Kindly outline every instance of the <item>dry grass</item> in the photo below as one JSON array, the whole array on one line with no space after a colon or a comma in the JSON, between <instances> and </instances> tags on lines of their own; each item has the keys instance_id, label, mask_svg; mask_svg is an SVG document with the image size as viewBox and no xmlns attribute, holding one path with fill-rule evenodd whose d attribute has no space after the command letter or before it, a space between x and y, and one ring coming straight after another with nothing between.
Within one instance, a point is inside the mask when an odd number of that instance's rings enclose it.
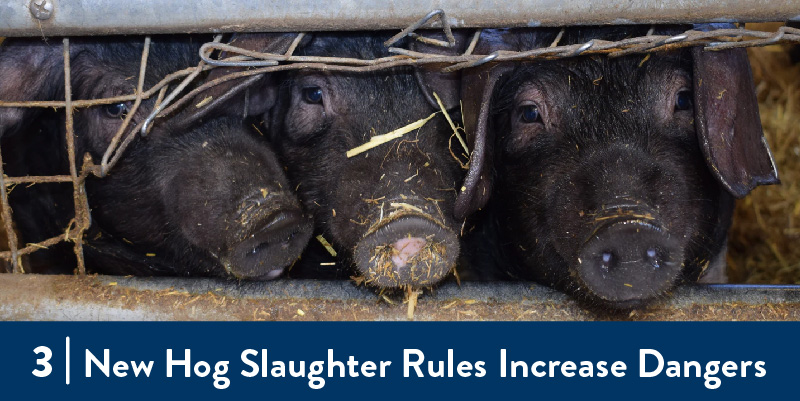
<instances>
[{"instance_id":1,"label":"dry grass","mask_svg":"<svg viewBox=\"0 0 800 401\"><path fill-rule=\"evenodd\" d=\"M800 125L800 64L792 64L785 46L773 46L765 48L749 49L759 102L762 123L767 140L773 152L783 185L757 188L746 198L738 202L729 239L728 271L731 281L742 283L800 284L800 198Z\"/></svg>"},{"instance_id":2,"label":"dry grass","mask_svg":"<svg viewBox=\"0 0 800 401\"><path fill-rule=\"evenodd\" d=\"M316 236L317 241L322 245L331 256L336 257L337 257L337 253L330 243L329 243L321 234Z\"/></svg>"},{"instance_id":3,"label":"dry grass","mask_svg":"<svg viewBox=\"0 0 800 401\"><path fill-rule=\"evenodd\" d=\"M426 118L421 119L385 134L372 136L369 141L365 143L347 151L346 153L347 159L355 156L381 145L403 136L408 133L419 129L423 126L439 112L435 112Z\"/></svg>"}]
</instances>

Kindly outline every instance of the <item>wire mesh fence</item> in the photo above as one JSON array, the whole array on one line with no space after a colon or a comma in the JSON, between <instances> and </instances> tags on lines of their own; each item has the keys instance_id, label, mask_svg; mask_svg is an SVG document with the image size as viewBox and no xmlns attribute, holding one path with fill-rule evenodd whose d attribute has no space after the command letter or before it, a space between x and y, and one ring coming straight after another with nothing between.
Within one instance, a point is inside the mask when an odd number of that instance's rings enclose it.
<instances>
[{"instance_id":1,"label":"wire mesh fence","mask_svg":"<svg viewBox=\"0 0 800 401\"><path fill-rule=\"evenodd\" d=\"M644 54L702 45L708 52L738 47L752 47L786 43L800 43L800 29L784 26L770 32L745 29L718 29L703 31L691 29L677 35L657 35L652 28L645 36L613 41L597 38L581 44L560 45L561 33L549 46L521 51L498 51L491 54L473 54L481 31L475 31L465 53L453 56L416 51L392 46L405 35L434 46L452 47L455 43L447 17L438 9L413 24L385 43L391 56L374 59L299 56L294 54L304 34L298 33L288 51L281 54L258 52L223 43L221 34L201 47L197 66L170 73L150 88L144 88L151 39L144 37L136 90L132 94L92 100L72 100L70 59L70 38L63 38L64 82L64 101L15 101L11 99L0 99L0 108L51 108L64 110L69 175L7 177L0 156L0 185L4 189L0 198L4 226L7 236L8 250L0 253L0 259L7 261L13 273L26 273L23 256L60 243L71 242L77 259L77 272L81 275L87 273L83 257L84 235L92 223L85 184L90 176L103 178L114 168L137 136L146 136L154 123L167 118L208 89L232 81L238 82L226 94L198 108L195 116L201 115L247 87L265 74L298 69L358 73L407 66L435 64L448 71L472 68L488 63L558 59L596 54L618 57L633 54ZM13 211L9 203L8 192L18 185L44 184L67 183L72 185L74 217L60 235L35 243L20 244L14 229ZM120 102L133 102L130 112L120 125L98 163L90 154L76 155L74 117L76 108L114 104ZM132 126L132 117L143 101L155 97L157 102L145 120ZM232 69L230 73L187 89L202 73L219 68ZM418 31L439 19L446 40L431 39L427 34ZM223 58L211 56L220 54L230 55Z\"/></svg>"}]
</instances>

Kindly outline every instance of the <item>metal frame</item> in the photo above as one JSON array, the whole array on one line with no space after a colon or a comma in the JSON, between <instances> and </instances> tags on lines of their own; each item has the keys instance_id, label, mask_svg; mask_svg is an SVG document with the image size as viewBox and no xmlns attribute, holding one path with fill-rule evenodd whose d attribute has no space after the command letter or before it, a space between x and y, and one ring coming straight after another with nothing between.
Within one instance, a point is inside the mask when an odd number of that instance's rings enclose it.
<instances>
[{"instance_id":1,"label":"metal frame","mask_svg":"<svg viewBox=\"0 0 800 401\"><path fill-rule=\"evenodd\" d=\"M356 320L375 319L406 319L406 308L391 305L400 302L346 282L284 281L265 283L242 283L222 280L85 277L82 257L82 234L89 224L89 213L83 183L90 174L104 177L136 134L146 135L148 121L192 98L194 91L177 98L180 88L165 97L170 82L181 80L186 83L201 71L228 65L207 57L195 67L173 73L148 91L142 87L149 42L146 38L137 94L115 98L73 102L70 97L69 40L63 38L67 98L63 101L17 103L0 101L0 107L65 107L71 174L51 177L5 177L0 159L0 188L28 182L72 182L77 217L63 235L19 248L11 228L10 210L5 190L1 197L11 250L0 254L21 273L20 255L63 241L74 241L80 277L21 275L0 275L0 319L75 320L316 319ZM688 22L681 0L627 2L622 0L513 1L499 5L488 1L394 1L387 3L363 0L344 2L218 1L135 0L13 0L0 7L0 36L19 36L186 32L398 29L410 26L400 34L409 34L430 21L448 31L449 27L522 26ZM416 319L530 319L541 320L629 318L638 319L800 319L800 286L690 286L677 289L674 297L631 315L601 315L586 310L561 293L529 283L466 283L459 288L450 282L420 299ZM229 74L201 88L240 78L289 68L312 68L366 70L429 62L449 64L449 69L470 68L486 62L521 59L570 57L585 53L606 53L613 55L658 51L668 47L699 45L714 48L768 45L777 42L800 42L800 30L783 27L779 32L758 34L740 29L702 33L693 31L673 37L650 36L613 43L599 40L580 45L556 46L511 54L474 55L470 52L448 58L392 48L395 55L382 60L308 59L285 54L226 51L242 55L229 58L241 67L261 67ZM148 120L128 131L128 120L122 125L99 165L85 159L80 167L73 148L72 108L128 100L139 101L157 95L159 105ZM800 16L800 0L697 0L692 6L691 22L724 21L786 20ZM446 18L440 10L418 20L427 10L440 7L449 10ZM223 47L218 38L200 53Z\"/></svg>"},{"instance_id":2,"label":"metal frame","mask_svg":"<svg viewBox=\"0 0 800 401\"><path fill-rule=\"evenodd\" d=\"M23 275L4 275L0 280L0 319L27 320L405 320L409 318L401 297L377 296L375 292L346 281L281 280L263 283L208 279L51 276ZM460 287L451 281L419 297L413 319L420 320L800 320L800 286L696 285L686 285L675 290L674 296L643 309L611 314L586 309L567 296L551 289L527 282L462 283Z\"/></svg>"},{"instance_id":3,"label":"metal frame","mask_svg":"<svg viewBox=\"0 0 800 401\"><path fill-rule=\"evenodd\" d=\"M783 21L800 17L800 0L792 0L637 0L522 0L500 1L476 0L358 0L340 1L298 0L78 0L8 0L0 8L0 36L70 36L87 35L270 31L345 30L403 29L430 10L443 9L448 13L448 20L453 27L523 27L601 24L648 24L657 23Z\"/></svg>"}]
</instances>

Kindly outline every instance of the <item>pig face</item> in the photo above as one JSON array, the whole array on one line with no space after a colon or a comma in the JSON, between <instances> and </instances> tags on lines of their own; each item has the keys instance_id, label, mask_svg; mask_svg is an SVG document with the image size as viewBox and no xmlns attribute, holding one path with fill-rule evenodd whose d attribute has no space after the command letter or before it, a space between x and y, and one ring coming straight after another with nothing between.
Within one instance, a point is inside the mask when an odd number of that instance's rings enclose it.
<instances>
[{"instance_id":1,"label":"pig face","mask_svg":"<svg viewBox=\"0 0 800 401\"><path fill-rule=\"evenodd\" d=\"M494 207L502 241L517 262L511 273L518 276L532 278L569 292L588 302L614 308L635 307L664 294L682 279L695 280L724 246L733 203L730 176L717 177L709 170L698 131L716 123L713 118L698 123L706 107L695 102L708 102L697 89L697 62L690 51L618 58L587 57L550 62L526 63L509 68L495 83L486 129L493 135ZM748 94L737 86L730 95ZM753 154L772 162L767 149L765 154ZM713 87L715 78L705 75ZM757 178L759 184L769 179Z\"/></svg>"},{"instance_id":2,"label":"pig face","mask_svg":"<svg viewBox=\"0 0 800 401\"><path fill-rule=\"evenodd\" d=\"M170 263L168 268L181 275L226 276L249 279L274 279L300 255L311 234L311 221L303 212L296 197L292 192L274 153L264 144L263 140L246 131L236 119L224 118L208 122L188 132L163 138L143 141L109 177L86 182L94 217L104 236L118 240L123 238L142 253L160 255ZM99 252L103 252L103 247L93 246ZM125 210L137 210L134 216Z\"/></svg>"},{"instance_id":3,"label":"pig face","mask_svg":"<svg viewBox=\"0 0 800 401\"><path fill-rule=\"evenodd\" d=\"M706 169L693 124L690 59L655 57L639 68L640 58L624 60L586 59L537 65L518 70L500 90L506 96L498 100L497 127L497 191L507 196L498 197L503 222L511 233L519 233L524 239L518 254L525 266L535 266L541 252L553 255L550 263L532 272L537 279L564 286L568 291L588 294L613 303L652 298L668 290L681 276L687 261L691 269L708 262L725 238L724 231L715 234L715 229L730 218L730 199Z\"/></svg>"},{"instance_id":4,"label":"pig face","mask_svg":"<svg viewBox=\"0 0 800 401\"><path fill-rule=\"evenodd\" d=\"M85 250L88 268L99 272L122 274L161 274L229 276L252 279L273 279L300 254L311 233L310 219L303 215L297 199L290 191L284 174L265 139L244 129L240 121L228 118L188 127L161 120L147 139L136 139L124 157L107 178L87 178L86 185L93 220ZM93 99L133 93L142 46L134 40L76 40L71 50L73 99ZM34 81L17 88L5 88L0 97L15 100L50 100L62 97L63 73L59 45L47 46L37 42L20 41L1 49L0 70L20 75L29 74L31 80L44 75L53 78L51 82ZM75 110L76 149L79 156L86 152L98 161L130 108L129 102ZM150 87L168 73L195 65L200 42L184 39L153 40L144 87ZM63 144L63 114L54 116L62 122L43 131L35 121L37 110L8 109L0 125L4 137L14 137L16 144L41 135ZM132 128L152 111L154 99L143 103L132 120ZM12 206L23 210L32 206L30 197L44 194L22 192ZM23 230L23 236L44 236L39 238L25 238L26 242L38 241L58 233L43 233L33 229ZM71 204L68 199L61 199L72 190L53 194L52 205ZM20 70L18 60L27 59L39 62L33 70ZM44 206L37 214L56 219L54 206ZM28 145L12 150L35 154L41 149ZM63 160L64 146L49 155L51 159ZM19 222L23 225L38 225L34 222Z\"/></svg>"},{"instance_id":5,"label":"pig face","mask_svg":"<svg viewBox=\"0 0 800 401\"><path fill-rule=\"evenodd\" d=\"M352 157L347 157L347 151L369 141L371 137L389 132L428 117L437 110L426 101L424 90L438 93L451 108L452 118L460 117L454 110L458 99L456 83L447 84L435 77L420 81L411 68L397 68L367 73L332 73L313 71L286 74L278 80L281 90L270 118L277 148L287 166L290 178L304 204L314 215L318 229L353 262L368 283L382 287L426 286L436 283L451 271L459 252L458 227L452 215L456 183L460 180L460 168L448 150L452 130L441 113L435 115L421 128L393 141ZM362 34L338 34L334 35L316 35L298 49L298 54L313 56L329 55L373 58L388 55L382 42L385 38Z\"/></svg>"}]
</instances>

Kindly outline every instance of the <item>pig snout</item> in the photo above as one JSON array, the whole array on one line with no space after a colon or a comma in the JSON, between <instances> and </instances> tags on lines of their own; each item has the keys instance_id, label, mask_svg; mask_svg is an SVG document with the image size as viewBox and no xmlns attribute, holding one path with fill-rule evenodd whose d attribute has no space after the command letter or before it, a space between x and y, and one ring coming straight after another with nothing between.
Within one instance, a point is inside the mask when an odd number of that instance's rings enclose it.
<instances>
[{"instance_id":1,"label":"pig snout","mask_svg":"<svg viewBox=\"0 0 800 401\"><path fill-rule=\"evenodd\" d=\"M578 252L577 264L575 270L577 277L593 295L605 301L617 303L632 302L656 297L671 288L680 275L682 267L683 253L680 244L672 238L667 230L653 218L653 214L639 210L629 210L618 207L608 207L601 215L600 221Z\"/></svg>"},{"instance_id":2,"label":"pig snout","mask_svg":"<svg viewBox=\"0 0 800 401\"><path fill-rule=\"evenodd\" d=\"M355 261L358 269L365 277L367 283L383 287L399 287L432 285L444 278L453 268L459 252L459 242L456 234L425 214L415 213L408 213L382 219L358 242L355 251Z\"/></svg>"},{"instance_id":3,"label":"pig snout","mask_svg":"<svg viewBox=\"0 0 800 401\"><path fill-rule=\"evenodd\" d=\"M680 208L680 200L688 198L689 191L686 182L672 163L651 157L645 150L622 143L615 143L586 156L586 163L567 179L581 184L561 204L569 204L573 214L575 209L591 211L579 220L573 220L562 231L576 234L571 250L564 252L567 260L572 260L571 273L584 293L591 299L621 308L644 303L665 293L681 279L687 243L684 233L690 231L682 213L691 211L691 207Z\"/></svg>"},{"instance_id":4,"label":"pig snout","mask_svg":"<svg viewBox=\"0 0 800 401\"><path fill-rule=\"evenodd\" d=\"M264 189L258 191L240 202L238 217L231 223L236 226L226 240L219 258L228 273L238 278L261 280L273 279L279 276L285 268L295 261L311 237L313 227L312 220L304 214L293 195L281 192L273 194Z\"/></svg>"},{"instance_id":5,"label":"pig snout","mask_svg":"<svg viewBox=\"0 0 800 401\"><path fill-rule=\"evenodd\" d=\"M159 179L166 211L171 223L179 229L178 234L214 262L213 274L243 279L266 280L275 278L300 256L312 233L312 221L303 210L296 195L291 191L276 156L264 142L255 138L233 119L220 119L211 121L189 133L175 137L179 144L160 153L158 161L165 164L159 171L165 175Z\"/></svg>"}]
</instances>

